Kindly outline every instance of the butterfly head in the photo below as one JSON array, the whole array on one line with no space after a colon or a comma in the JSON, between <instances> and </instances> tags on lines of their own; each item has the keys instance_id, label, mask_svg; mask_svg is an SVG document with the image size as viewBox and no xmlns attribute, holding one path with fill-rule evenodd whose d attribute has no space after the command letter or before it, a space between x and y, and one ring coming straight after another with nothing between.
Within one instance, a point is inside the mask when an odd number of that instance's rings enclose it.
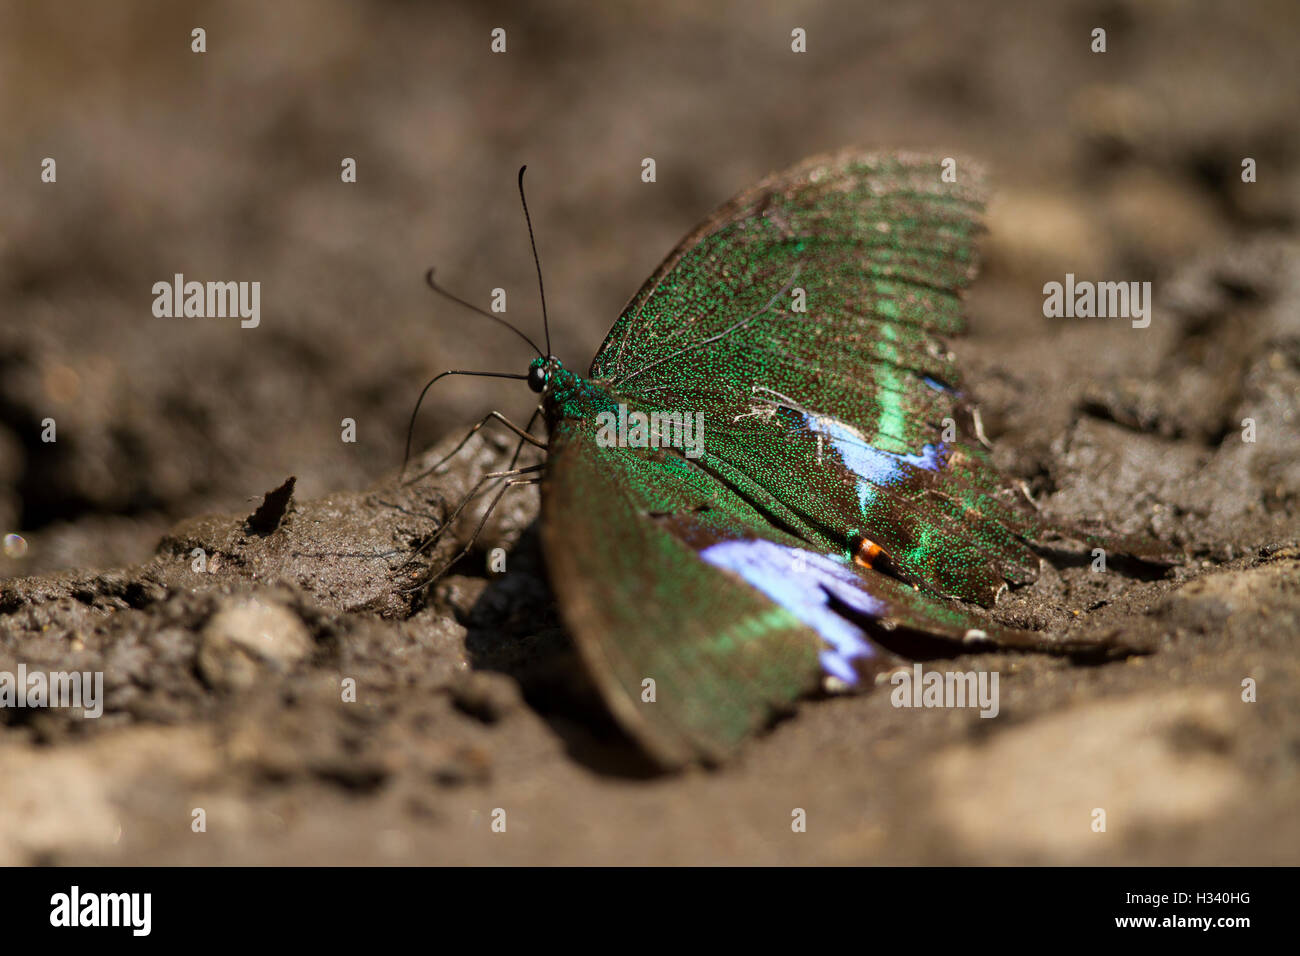
<instances>
[{"instance_id":1,"label":"butterfly head","mask_svg":"<svg viewBox=\"0 0 1300 956\"><path fill-rule=\"evenodd\" d=\"M563 371L563 366L559 359L552 355L545 358L539 357L531 362L528 371L527 382L530 389L536 393L543 393L550 387L556 374Z\"/></svg>"}]
</instances>

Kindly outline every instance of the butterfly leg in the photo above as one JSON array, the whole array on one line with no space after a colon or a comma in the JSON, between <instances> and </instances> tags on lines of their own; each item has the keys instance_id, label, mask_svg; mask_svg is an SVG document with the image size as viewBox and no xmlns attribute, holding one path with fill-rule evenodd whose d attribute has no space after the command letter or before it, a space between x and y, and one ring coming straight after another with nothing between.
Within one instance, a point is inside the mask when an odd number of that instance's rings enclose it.
<instances>
[{"instance_id":1,"label":"butterfly leg","mask_svg":"<svg viewBox=\"0 0 1300 956\"><path fill-rule=\"evenodd\" d=\"M524 429L524 433L531 434L532 428L543 411L543 405L539 403L534 410ZM514 469L525 444L525 439L521 438L509 465L509 469Z\"/></svg>"},{"instance_id":2,"label":"butterfly leg","mask_svg":"<svg viewBox=\"0 0 1300 956\"><path fill-rule=\"evenodd\" d=\"M511 463L512 469L522 448L523 443L527 442L543 449L547 448L546 443L534 437L529 432L539 412L535 411L527 427L522 429L499 412L494 410L488 414L470 429L458 444L445 456L425 471L402 484L409 485L419 482L435 472L462 450L474 435L490 422L499 421L521 438L521 442ZM404 461L402 472L406 469Z\"/></svg>"},{"instance_id":3,"label":"butterfly leg","mask_svg":"<svg viewBox=\"0 0 1300 956\"><path fill-rule=\"evenodd\" d=\"M464 510L488 483L501 479L509 479L488 508L470 540L471 544L481 530L487 519L506 490L514 484L532 483L540 479L530 477L519 480L524 476L532 476L541 471L544 466L540 464L531 466L486 474L481 477L437 530L395 570L399 573L409 567L417 557L435 545L445 531L454 524ZM425 581L416 586L400 589L404 592L416 590L429 582Z\"/></svg>"},{"instance_id":4,"label":"butterfly leg","mask_svg":"<svg viewBox=\"0 0 1300 956\"><path fill-rule=\"evenodd\" d=\"M468 553L493 512L508 491L515 487L527 485L540 484L540 477L513 478L505 482L485 512L465 546L436 573L429 580L426 584L438 579L444 574Z\"/></svg>"},{"instance_id":5,"label":"butterfly leg","mask_svg":"<svg viewBox=\"0 0 1300 956\"><path fill-rule=\"evenodd\" d=\"M412 510L393 502L379 499L380 504L404 514L435 521L439 520L428 513ZM521 438L516 447L509 465L509 470L514 470L526 442ZM542 406L539 404L530 418L528 424L524 427L524 431L530 433L542 411ZM423 473L427 476L433 469ZM440 465L448 459L444 458ZM458 445L457 450L462 446ZM419 479L412 479L413 482Z\"/></svg>"},{"instance_id":6,"label":"butterfly leg","mask_svg":"<svg viewBox=\"0 0 1300 956\"><path fill-rule=\"evenodd\" d=\"M543 411L543 407L540 403L535 409L524 429L525 434L517 444L509 465L508 470L512 472L516 469L516 465L524 447L526 439L533 441L536 445L536 441L528 437L531 433L531 429ZM545 445L538 446L545 448Z\"/></svg>"}]
</instances>

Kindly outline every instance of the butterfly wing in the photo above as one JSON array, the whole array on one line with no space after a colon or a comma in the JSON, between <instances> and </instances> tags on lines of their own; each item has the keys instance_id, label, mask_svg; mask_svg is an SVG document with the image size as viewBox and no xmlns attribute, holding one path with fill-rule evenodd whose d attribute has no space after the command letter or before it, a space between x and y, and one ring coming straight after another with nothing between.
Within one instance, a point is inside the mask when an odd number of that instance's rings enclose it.
<instances>
[{"instance_id":1,"label":"butterfly wing","mask_svg":"<svg viewBox=\"0 0 1300 956\"><path fill-rule=\"evenodd\" d=\"M958 295L975 271L982 189L980 170L969 162L956 163L957 182L943 182L943 159L931 157L850 153L806 162L755 187L728 203L683 242L631 301L594 359L590 375L634 406L705 413L705 464L797 535L846 554L867 543L898 576L940 594L991 605L1003 587L1034 580L1040 561L1032 543L1054 532L1028 508L1020 490L997 473L981 445L978 413L961 392L960 378L943 339L964 327Z\"/></svg>"},{"instance_id":2,"label":"butterfly wing","mask_svg":"<svg viewBox=\"0 0 1300 956\"><path fill-rule=\"evenodd\" d=\"M564 420L552 435L543 495L542 541L551 582L584 664L616 719L664 766L676 766L693 759L724 760L744 738L833 677L847 685L869 685L874 675L900 662L878 639L883 635L926 634L959 644L990 641L1006 646L1039 646L1038 636L987 625L972 632L970 616L878 572L821 552L804 540L777 527L725 483L686 458L659 450L605 447L597 443L593 421Z\"/></svg>"},{"instance_id":3,"label":"butterfly wing","mask_svg":"<svg viewBox=\"0 0 1300 956\"><path fill-rule=\"evenodd\" d=\"M974 271L980 197L978 170L959 162L959 182L943 182L938 158L851 154L807 162L738 196L685 239L627 306L592 363L591 387L631 408L704 417L699 457L673 450L602 447L589 415L554 420L543 492L543 541L554 589L586 665L617 718L666 764L727 754L746 734L829 677L859 685L895 662L885 638L907 631L949 641L989 641L1003 646L1042 647L1045 637L983 625L971 607L941 600L950 595L988 606L1007 583L1030 581L1038 570L1034 542L1055 532L1015 501L1018 492L995 472L979 443L979 425L942 338L963 328L958 295Z\"/></svg>"}]
</instances>

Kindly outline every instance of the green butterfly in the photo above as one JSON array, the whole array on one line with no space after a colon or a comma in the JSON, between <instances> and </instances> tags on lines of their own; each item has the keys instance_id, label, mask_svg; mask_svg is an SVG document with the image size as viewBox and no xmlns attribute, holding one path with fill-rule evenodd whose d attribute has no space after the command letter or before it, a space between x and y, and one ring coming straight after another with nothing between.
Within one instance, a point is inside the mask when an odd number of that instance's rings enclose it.
<instances>
[{"instance_id":1,"label":"green butterfly","mask_svg":"<svg viewBox=\"0 0 1300 956\"><path fill-rule=\"evenodd\" d=\"M870 686L919 641L940 642L954 654L987 647L1071 651L1081 647L992 623L982 614L1008 586L1033 582L1042 556L1063 538L1094 545L1102 539L1044 522L1018 487L993 469L978 417L943 341L964 327L958 295L974 275L982 191L979 171L963 162L961 183L943 182L939 158L849 152L807 161L738 195L685 238L625 308L582 378L541 348L523 378L540 397L548 442L510 424L519 437L547 449L545 464L498 473L502 489L541 480L541 538L554 594L587 670L615 719L663 766L722 759L799 698L821 691ZM1151 555L1159 548L1143 541L1106 540L1107 548Z\"/></svg>"}]
</instances>

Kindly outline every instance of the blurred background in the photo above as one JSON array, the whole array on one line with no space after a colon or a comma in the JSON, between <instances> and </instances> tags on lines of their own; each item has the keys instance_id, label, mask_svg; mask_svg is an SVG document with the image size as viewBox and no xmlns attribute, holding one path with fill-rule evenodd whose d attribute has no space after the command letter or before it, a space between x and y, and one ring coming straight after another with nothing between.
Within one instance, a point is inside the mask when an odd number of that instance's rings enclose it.
<instances>
[{"instance_id":1,"label":"blurred background","mask_svg":"<svg viewBox=\"0 0 1300 956\"><path fill-rule=\"evenodd\" d=\"M0 533L21 532L29 547L0 556L0 576L141 561L173 520L198 512L235 510L295 473L300 497L367 486L399 463L408 413L423 381L445 367L523 371L530 353L514 336L429 293L421 276L433 264L447 287L485 307L493 287L507 289L509 318L540 338L540 312L514 175L525 162L558 355L583 370L622 306L679 238L729 195L808 155L849 145L962 152L988 163L995 188L987 266L973 304L977 322L1041 325L1041 284L1064 273L1158 281L1201 252L1258 232L1295 229L1300 192L1297 182L1300 6L1288 1L1229 4L1191 0L1028 2L827 2L452 4L319 0L201 3L0 2ZM261 282L261 327L244 330L235 319L156 319L151 286L178 273L190 279ZM522 419L532 403L521 383L453 379L431 395L417 432L417 448L494 407ZM1257 159L1259 182L1240 183L1243 156ZM357 183L340 182L343 158L357 159ZM1094 27L1107 30L1107 53L1089 51ZM357 421L356 444L340 442L341 419ZM642 158L657 160L657 183L641 182ZM41 182L43 158L57 160L57 183ZM806 29L807 53L791 52L793 28ZM489 51L494 27L506 30L506 53ZM206 53L191 52L193 28L206 30ZM57 443L41 442L44 419L56 420Z\"/></svg>"}]
</instances>

